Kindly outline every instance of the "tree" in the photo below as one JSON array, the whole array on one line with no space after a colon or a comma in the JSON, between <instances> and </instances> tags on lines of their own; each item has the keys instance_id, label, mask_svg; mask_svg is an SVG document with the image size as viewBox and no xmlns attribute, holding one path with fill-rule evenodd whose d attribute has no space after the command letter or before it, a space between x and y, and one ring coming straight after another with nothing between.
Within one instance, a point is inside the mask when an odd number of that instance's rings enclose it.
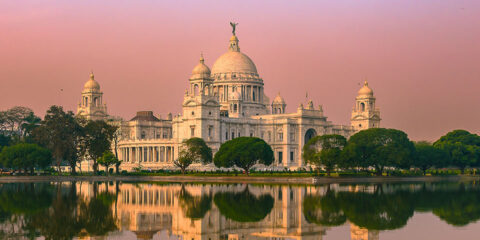
<instances>
[{"instance_id":1,"label":"tree","mask_svg":"<svg viewBox=\"0 0 480 240\"><path fill-rule=\"evenodd\" d=\"M94 174L96 174L98 170L98 165L97 160L102 157L104 152L110 150L113 137L117 128L117 127L109 124L101 120L95 121L88 121L84 128L85 130L85 139L84 143L85 145L86 153L90 158L93 162L93 166Z\"/></svg>"},{"instance_id":2,"label":"tree","mask_svg":"<svg viewBox=\"0 0 480 240\"><path fill-rule=\"evenodd\" d=\"M0 151L3 147L8 146L9 146L11 142L11 138L9 136L2 134L0 134Z\"/></svg>"},{"instance_id":3,"label":"tree","mask_svg":"<svg viewBox=\"0 0 480 240\"><path fill-rule=\"evenodd\" d=\"M110 151L107 151L103 153L102 158L101 156L98 160L98 163L103 166L105 166L105 171L108 175L108 170L110 166L114 165L119 161L114 154Z\"/></svg>"},{"instance_id":4,"label":"tree","mask_svg":"<svg viewBox=\"0 0 480 240\"><path fill-rule=\"evenodd\" d=\"M257 197L249 191L247 186L244 191L238 193L232 192L220 192L215 194L214 198L214 202L217 207L222 215L229 219L239 222L257 222L265 218L271 211L274 205L274 201L273 197L269 194L263 194Z\"/></svg>"},{"instance_id":5,"label":"tree","mask_svg":"<svg viewBox=\"0 0 480 240\"><path fill-rule=\"evenodd\" d=\"M259 138L253 137L239 137L234 139L233 139L226 142L221 145L219 150L216 154L214 158L214 162L215 166L220 167L227 167L227 168L235 166L244 169L248 176L250 168L256 164L263 164L268 166L272 164L274 160L273 152L270 146L263 140Z\"/></svg>"},{"instance_id":6,"label":"tree","mask_svg":"<svg viewBox=\"0 0 480 240\"><path fill-rule=\"evenodd\" d=\"M23 120L23 122L20 127L23 133L23 138L25 139L31 136L35 128L39 127L41 123L41 119L32 112L30 112Z\"/></svg>"},{"instance_id":7,"label":"tree","mask_svg":"<svg viewBox=\"0 0 480 240\"><path fill-rule=\"evenodd\" d=\"M330 135L315 136L311 139L304 145L303 150L303 157L306 162L318 167L323 164L327 172L327 176L330 176L330 172L334 169L335 165L339 163L341 155L342 150L345 146L347 141L345 137L335 134Z\"/></svg>"},{"instance_id":8,"label":"tree","mask_svg":"<svg viewBox=\"0 0 480 240\"><path fill-rule=\"evenodd\" d=\"M33 130L33 137L38 144L48 148L51 152L58 170L61 171L60 166L64 160L68 160L71 167L73 164L72 173L75 174L75 168L77 160L76 155L77 145L78 139L81 134L82 128L76 120L72 111L65 112L61 106L51 106L47 112L41 125Z\"/></svg>"},{"instance_id":9,"label":"tree","mask_svg":"<svg viewBox=\"0 0 480 240\"><path fill-rule=\"evenodd\" d=\"M44 168L48 166L51 162L51 156L50 151L35 144L20 143L12 146L6 147L2 150L0 156L0 160L3 166L17 170L23 169L26 173L29 169L33 175L35 168Z\"/></svg>"},{"instance_id":10,"label":"tree","mask_svg":"<svg viewBox=\"0 0 480 240\"><path fill-rule=\"evenodd\" d=\"M22 132L21 126L24 122L24 121L29 115L33 113L33 112L30 108L24 107L16 106L2 112L0 112L0 128L3 132L7 132L10 134L8 135L21 136L22 134L21 130Z\"/></svg>"},{"instance_id":11,"label":"tree","mask_svg":"<svg viewBox=\"0 0 480 240\"><path fill-rule=\"evenodd\" d=\"M113 135L112 141L113 143L114 153L116 158L118 159L118 142L121 134L120 131L120 127L117 126L117 129ZM115 170L118 175L119 173L119 168L122 161L117 161L115 165ZM113 124L113 122L110 123Z\"/></svg>"},{"instance_id":12,"label":"tree","mask_svg":"<svg viewBox=\"0 0 480 240\"><path fill-rule=\"evenodd\" d=\"M447 152L450 158L453 165L459 167L462 173L463 174L466 167L473 167L479 165L480 163L478 160L480 156L480 137L476 134L472 134L467 131L463 130L455 130L450 132L443 136L432 145L435 147L441 149Z\"/></svg>"},{"instance_id":13,"label":"tree","mask_svg":"<svg viewBox=\"0 0 480 240\"><path fill-rule=\"evenodd\" d=\"M436 168L442 167L447 165L449 161L449 157L447 153L443 150L439 148L436 148L427 142L417 142L415 145L416 151L416 155L414 161L414 166L420 168L425 176L426 170L432 167L438 167Z\"/></svg>"},{"instance_id":14,"label":"tree","mask_svg":"<svg viewBox=\"0 0 480 240\"><path fill-rule=\"evenodd\" d=\"M344 149L345 165L352 167L364 167L374 166L377 175L381 175L383 172L385 167L390 167L409 168L412 164L412 159L415 152L415 148L413 142L410 141L405 133L399 130L379 128L373 128L358 132L350 138L345 148Z\"/></svg>"},{"instance_id":15,"label":"tree","mask_svg":"<svg viewBox=\"0 0 480 240\"><path fill-rule=\"evenodd\" d=\"M199 163L206 164L212 162L212 148L208 147L204 140L200 138L191 138L187 140L184 140L180 151L178 159L174 160L174 164L181 169L183 175L185 171L192 163Z\"/></svg>"}]
</instances>

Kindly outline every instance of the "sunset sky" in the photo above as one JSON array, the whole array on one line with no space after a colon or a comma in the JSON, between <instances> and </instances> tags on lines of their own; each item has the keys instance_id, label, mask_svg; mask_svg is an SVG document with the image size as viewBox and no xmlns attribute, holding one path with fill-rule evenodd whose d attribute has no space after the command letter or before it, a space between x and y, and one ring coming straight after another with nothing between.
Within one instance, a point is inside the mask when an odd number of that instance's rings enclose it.
<instances>
[{"instance_id":1,"label":"sunset sky","mask_svg":"<svg viewBox=\"0 0 480 240\"><path fill-rule=\"evenodd\" d=\"M216 58L226 51L231 33L229 21L239 22L237 33L241 50L253 60L265 84L265 92L272 100L279 91L287 102L287 112L295 111L299 104L305 101L306 91L315 105L322 104L327 118L337 124L348 124L355 97L361 83L366 77L377 98L377 106L381 109L382 127L402 129L414 140L434 140L452 129L463 129L480 134L480 9L480 1L446 0L381 0L375 1L353 0L325 1L212 1L95 0L20 1L0 1L0 111L17 105L30 107L41 117L50 105L62 105L69 110L76 111L83 85L92 69L103 91L109 114L129 119L139 110L152 110L157 114L179 113L192 68L197 64L200 53L204 54L206 63L211 67Z\"/></svg>"}]
</instances>

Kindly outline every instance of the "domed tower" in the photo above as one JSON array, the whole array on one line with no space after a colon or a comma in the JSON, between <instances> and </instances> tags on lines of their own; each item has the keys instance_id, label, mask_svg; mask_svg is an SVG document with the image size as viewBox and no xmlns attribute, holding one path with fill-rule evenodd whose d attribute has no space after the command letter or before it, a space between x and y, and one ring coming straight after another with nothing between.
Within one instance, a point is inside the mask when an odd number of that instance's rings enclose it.
<instances>
[{"instance_id":1,"label":"domed tower","mask_svg":"<svg viewBox=\"0 0 480 240\"><path fill-rule=\"evenodd\" d=\"M100 90L100 86L98 82L94 78L93 72L91 72L89 80L85 83L84 88L82 92L82 99L77 108L77 115L82 116L89 120L102 120L106 119L107 115L107 109L106 104L104 104L102 98L103 94Z\"/></svg>"},{"instance_id":2,"label":"domed tower","mask_svg":"<svg viewBox=\"0 0 480 240\"><path fill-rule=\"evenodd\" d=\"M285 101L281 96L279 92L276 97L274 99L271 106L272 106L272 114L283 114L285 113L286 103Z\"/></svg>"},{"instance_id":3,"label":"domed tower","mask_svg":"<svg viewBox=\"0 0 480 240\"><path fill-rule=\"evenodd\" d=\"M368 82L366 80L363 87L359 90L356 98L356 102L355 106L352 111L351 121L351 125L358 131L371 128L376 128L380 127L380 123L381 119L379 110L375 105L376 98L374 97L373 90L368 86Z\"/></svg>"},{"instance_id":4,"label":"domed tower","mask_svg":"<svg viewBox=\"0 0 480 240\"><path fill-rule=\"evenodd\" d=\"M221 105L222 116L231 115L233 114L229 114L232 99L231 95L238 91L243 106L238 111L238 116L243 116L247 117L253 115L267 114L268 112L267 106L264 101L264 84L258 73L255 65L249 57L240 51L239 42L238 38L235 34L230 38L228 51L217 59L213 65L211 75L214 81L213 86L214 93L219 96L219 101Z\"/></svg>"},{"instance_id":5,"label":"domed tower","mask_svg":"<svg viewBox=\"0 0 480 240\"><path fill-rule=\"evenodd\" d=\"M220 106L218 102L218 96L214 95L213 90L213 81L210 76L210 70L204 62L203 54L200 58L199 62L192 71L192 74L189 80L190 87L185 94L182 107L183 113L178 123L174 121L174 124L183 124L179 127L174 126L175 129L183 129L182 131L178 130L178 136L181 140L193 137L199 137L204 139L211 148L218 149L220 138L219 124L220 110Z\"/></svg>"},{"instance_id":6,"label":"domed tower","mask_svg":"<svg viewBox=\"0 0 480 240\"><path fill-rule=\"evenodd\" d=\"M206 95L213 95L212 89L213 85L213 81L210 76L211 72L208 66L204 63L204 58L202 53L199 62L194 68L192 71L192 74L189 80L190 86L190 91L189 89L190 94L197 95L201 93L205 94Z\"/></svg>"}]
</instances>

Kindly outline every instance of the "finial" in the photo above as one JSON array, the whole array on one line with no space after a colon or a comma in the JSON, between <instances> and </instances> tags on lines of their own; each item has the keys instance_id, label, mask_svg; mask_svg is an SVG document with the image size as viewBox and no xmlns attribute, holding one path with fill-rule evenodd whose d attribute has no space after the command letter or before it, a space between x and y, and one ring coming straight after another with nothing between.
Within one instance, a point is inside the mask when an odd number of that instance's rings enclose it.
<instances>
[{"instance_id":1,"label":"finial","mask_svg":"<svg viewBox=\"0 0 480 240\"><path fill-rule=\"evenodd\" d=\"M365 77L364 86L368 86L368 79L366 78Z\"/></svg>"},{"instance_id":2,"label":"finial","mask_svg":"<svg viewBox=\"0 0 480 240\"><path fill-rule=\"evenodd\" d=\"M91 80L94 80L94 74L92 69L90 72L90 76L89 74Z\"/></svg>"},{"instance_id":3,"label":"finial","mask_svg":"<svg viewBox=\"0 0 480 240\"><path fill-rule=\"evenodd\" d=\"M201 52L200 59L200 63L204 63L204 59L203 52Z\"/></svg>"}]
</instances>

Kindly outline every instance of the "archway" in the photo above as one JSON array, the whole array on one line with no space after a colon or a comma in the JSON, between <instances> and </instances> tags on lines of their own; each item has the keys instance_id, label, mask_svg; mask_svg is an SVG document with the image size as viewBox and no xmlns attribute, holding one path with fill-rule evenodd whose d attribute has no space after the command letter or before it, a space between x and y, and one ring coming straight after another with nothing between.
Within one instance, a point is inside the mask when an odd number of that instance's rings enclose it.
<instances>
[{"instance_id":1,"label":"archway","mask_svg":"<svg viewBox=\"0 0 480 240\"><path fill-rule=\"evenodd\" d=\"M316 131L313 129L311 128L307 130L305 134L305 140L304 144L306 144L309 140L317 135Z\"/></svg>"}]
</instances>

